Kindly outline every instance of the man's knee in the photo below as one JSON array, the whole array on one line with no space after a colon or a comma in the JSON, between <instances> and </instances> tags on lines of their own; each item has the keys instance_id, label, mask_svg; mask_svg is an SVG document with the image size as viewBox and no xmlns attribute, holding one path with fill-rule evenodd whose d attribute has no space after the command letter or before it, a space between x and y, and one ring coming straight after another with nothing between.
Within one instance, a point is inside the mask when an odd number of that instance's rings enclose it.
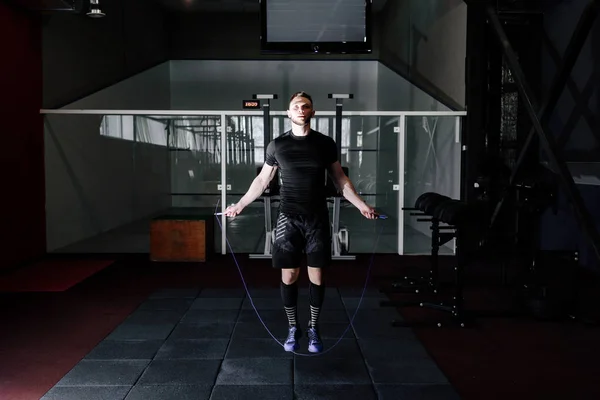
<instances>
[{"instance_id":1,"label":"man's knee","mask_svg":"<svg viewBox=\"0 0 600 400\"><path fill-rule=\"evenodd\" d=\"M308 274L310 282L311 282L316 285L322 285L323 278L322 277L322 269L320 268L316 268L308 266Z\"/></svg>"},{"instance_id":2,"label":"man's knee","mask_svg":"<svg viewBox=\"0 0 600 400\"><path fill-rule=\"evenodd\" d=\"M297 281L299 274L299 268L294 268L292 269L282 269L282 282L287 285L293 284L293 283Z\"/></svg>"}]
</instances>

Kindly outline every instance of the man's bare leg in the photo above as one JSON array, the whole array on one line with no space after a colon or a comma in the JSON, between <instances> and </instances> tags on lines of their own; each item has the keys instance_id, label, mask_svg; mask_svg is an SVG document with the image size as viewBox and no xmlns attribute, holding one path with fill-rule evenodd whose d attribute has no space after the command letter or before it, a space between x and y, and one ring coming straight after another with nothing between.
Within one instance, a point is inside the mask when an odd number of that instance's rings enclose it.
<instances>
[{"instance_id":1,"label":"man's bare leg","mask_svg":"<svg viewBox=\"0 0 600 400\"><path fill-rule=\"evenodd\" d=\"M308 274L310 282L316 285L321 285L322 283L322 269L320 268L316 268L308 266Z\"/></svg>"},{"instance_id":2,"label":"man's bare leg","mask_svg":"<svg viewBox=\"0 0 600 400\"><path fill-rule=\"evenodd\" d=\"M300 268L295 268L291 269L282 269L282 282L286 284L286 285L290 285L296 282L298 278L300 270Z\"/></svg>"}]
</instances>

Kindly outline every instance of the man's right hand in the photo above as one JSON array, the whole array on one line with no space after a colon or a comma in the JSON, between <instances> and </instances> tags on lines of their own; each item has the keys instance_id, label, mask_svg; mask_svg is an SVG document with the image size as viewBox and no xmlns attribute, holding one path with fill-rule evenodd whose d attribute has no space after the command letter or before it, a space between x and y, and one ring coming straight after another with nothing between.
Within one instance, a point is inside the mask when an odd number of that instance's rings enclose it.
<instances>
[{"instance_id":1,"label":"man's right hand","mask_svg":"<svg viewBox=\"0 0 600 400\"><path fill-rule=\"evenodd\" d=\"M234 217L241 213L244 208L243 206L242 206L238 203L235 204L230 206L224 211L224 215L228 216L229 217Z\"/></svg>"}]
</instances>

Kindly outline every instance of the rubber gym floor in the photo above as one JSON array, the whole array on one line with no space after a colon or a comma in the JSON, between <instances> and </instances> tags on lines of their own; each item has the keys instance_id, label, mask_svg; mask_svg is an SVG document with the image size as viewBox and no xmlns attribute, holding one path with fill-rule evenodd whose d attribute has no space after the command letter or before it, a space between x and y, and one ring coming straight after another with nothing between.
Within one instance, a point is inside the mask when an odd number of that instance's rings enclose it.
<instances>
[{"instance_id":1,"label":"rubber gym floor","mask_svg":"<svg viewBox=\"0 0 600 400\"><path fill-rule=\"evenodd\" d=\"M31 289L24 291L5 289L0 296L2 325L1 336L0 398L8 400L51 399L322 399L469 399L562 398L595 399L600 397L598 380L600 347L597 329L576 321L540 321L528 316L484 317L475 319L473 324L462 329L452 324L448 314L418 307L400 308L381 307L380 300L389 298L378 289L386 284L384 276L400 276L407 271L427 270L428 257L401 257L390 255L360 256L354 261L336 261L327 275L327 291L321 319L321 331L328 353L307 357L305 336L297 355L284 352L277 342L285 337L285 320L278 289L279 276L272 271L268 260L251 260L238 254L239 271L231 256L214 255L207 263L151 263L146 256L123 256L112 259L105 256L55 256L50 262L84 267L91 262L108 261L107 266L64 290ZM479 265L466 272L478 283L467 281L465 296L466 309L498 310L505 306L510 291L497 283L496 270ZM308 320L307 280L303 274L299 299L300 322ZM364 296L358 307L369 266L371 274ZM392 327L391 320L404 320L408 327ZM451 270L452 258L447 258L442 267ZM246 293L240 274L244 277L253 302Z\"/></svg>"}]
</instances>

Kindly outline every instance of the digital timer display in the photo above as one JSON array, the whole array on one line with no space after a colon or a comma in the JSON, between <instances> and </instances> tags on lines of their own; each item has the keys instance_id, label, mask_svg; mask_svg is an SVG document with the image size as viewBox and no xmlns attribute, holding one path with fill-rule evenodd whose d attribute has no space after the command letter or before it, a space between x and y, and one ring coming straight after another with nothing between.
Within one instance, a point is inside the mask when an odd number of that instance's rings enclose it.
<instances>
[{"instance_id":1,"label":"digital timer display","mask_svg":"<svg viewBox=\"0 0 600 400\"><path fill-rule=\"evenodd\" d=\"M246 109L260 109L261 105L260 106L260 101L256 100L244 100L243 103L243 108Z\"/></svg>"}]
</instances>

